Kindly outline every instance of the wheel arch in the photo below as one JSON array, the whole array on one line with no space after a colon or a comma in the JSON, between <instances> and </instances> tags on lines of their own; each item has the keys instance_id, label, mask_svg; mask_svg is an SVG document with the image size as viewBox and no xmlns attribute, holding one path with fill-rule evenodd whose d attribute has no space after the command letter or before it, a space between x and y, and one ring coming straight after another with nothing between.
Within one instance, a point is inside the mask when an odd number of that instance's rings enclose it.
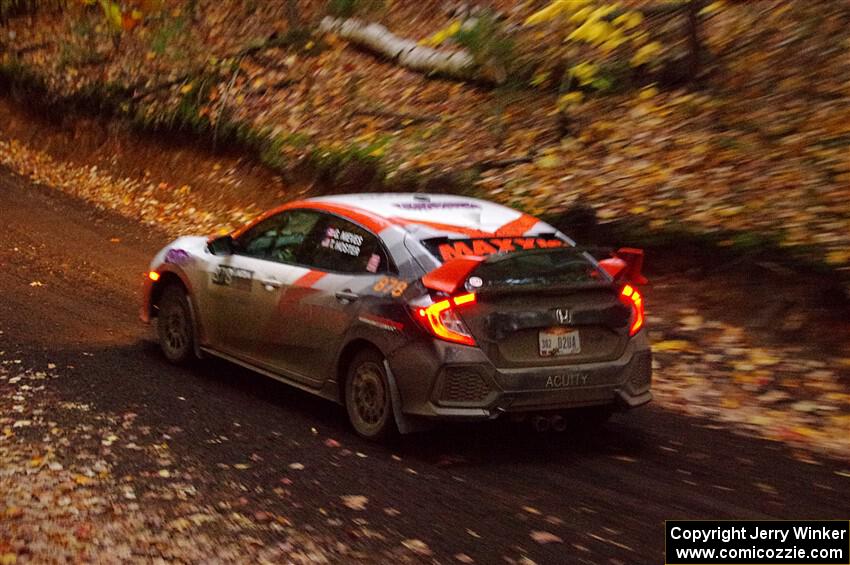
<instances>
[{"instance_id":1,"label":"wheel arch","mask_svg":"<svg viewBox=\"0 0 850 565\"><path fill-rule=\"evenodd\" d=\"M182 288L185 293L189 294L189 289L180 276L174 272L170 271L164 271L159 278L153 285L151 289L149 308L149 316L152 318L157 317L158 305L165 288L172 285L176 285Z\"/></svg>"},{"instance_id":2,"label":"wheel arch","mask_svg":"<svg viewBox=\"0 0 850 565\"><path fill-rule=\"evenodd\" d=\"M196 302L192 291L192 287L185 275L180 271L169 269L160 269L160 277L150 288L146 306L149 321L158 316L158 305L165 289L173 285L183 290L187 296L192 325L194 329L195 341L194 345L196 358L203 358L201 347L205 340L205 332L199 316Z\"/></svg>"},{"instance_id":3,"label":"wheel arch","mask_svg":"<svg viewBox=\"0 0 850 565\"><path fill-rule=\"evenodd\" d=\"M407 434L420 429L405 416L402 410L402 402L395 376L392 371L384 353L380 347L369 339L359 337L351 340L344 346L338 358L335 376L337 380L337 392L339 404L345 405L345 388L347 376L347 370L350 363L359 352L370 349L376 352L384 358L384 366L388 381L393 417L395 421L396 427L401 434Z\"/></svg>"},{"instance_id":4,"label":"wheel arch","mask_svg":"<svg viewBox=\"0 0 850 565\"><path fill-rule=\"evenodd\" d=\"M345 387L349 365L356 355L361 351L370 349L385 357L384 351L372 341L365 338L359 337L351 340L345 344L340 353L337 360L335 373L337 388L336 392L338 400L343 405L345 401Z\"/></svg>"}]
</instances>

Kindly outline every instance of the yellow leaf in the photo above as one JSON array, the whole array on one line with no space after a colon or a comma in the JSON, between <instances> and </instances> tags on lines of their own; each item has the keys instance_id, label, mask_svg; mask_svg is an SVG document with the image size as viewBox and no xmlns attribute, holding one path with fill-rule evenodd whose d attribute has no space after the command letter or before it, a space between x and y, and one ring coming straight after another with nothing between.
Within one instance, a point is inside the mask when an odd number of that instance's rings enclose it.
<instances>
[{"instance_id":1,"label":"yellow leaf","mask_svg":"<svg viewBox=\"0 0 850 565\"><path fill-rule=\"evenodd\" d=\"M574 91L561 96L558 100L558 105L559 109L564 109L571 106L577 105L583 102L584 96L582 92L578 91Z\"/></svg>"},{"instance_id":2,"label":"yellow leaf","mask_svg":"<svg viewBox=\"0 0 850 565\"><path fill-rule=\"evenodd\" d=\"M803 426L796 426L791 428L793 432L801 436L806 437L811 437L816 435L816 431L810 428Z\"/></svg>"},{"instance_id":3,"label":"yellow leaf","mask_svg":"<svg viewBox=\"0 0 850 565\"><path fill-rule=\"evenodd\" d=\"M561 164L561 160L555 155L550 153L540 157L536 161L537 166L544 169L553 169L559 167Z\"/></svg>"},{"instance_id":4,"label":"yellow leaf","mask_svg":"<svg viewBox=\"0 0 850 565\"><path fill-rule=\"evenodd\" d=\"M637 67L647 63L663 49L661 44L656 41L647 44L639 48L630 61L631 65Z\"/></svg>"},{"instance_id":5,"label":"yellow leaf","mask_svg":"<svg viewBox=\"0 0 850 565\"><path fill-rule=\"evenodd\" d=\"M704 7L700 12L701 15L708 15L718 11L723 8L724 8L726 4L725 0L718 0L711 3Z\"/></svg>"},{"instance_id":6,"label":"yellow leaf","mask_svg":"<svg viewBox=\"0 0 850 565\"><path fill-rule=\"evenodd\" d=\"M180 88L180 93L184 95L187 94L193 90L193 83L189 83Z\"/></svg>"},{"instance_id":7,"label":"yellow leaf","mask_svg":"<svg viewBox=\"0 0 850 565\"><path fill-rule=\"evenodd\" d=\"M846 263L850 262L850 251L844 250L835 250L828 253L826 257L826 262L831 265L842 265Z\"/></svg>"},{"instance_id":8,"label":"yellow leaf","mask_svg":"<svg viewBox=\"0 0 850 565\"><path fill-rule=\"evenodd\" d=\"M643 88L640 92L638 96L640 100L650 100L656 96L657 96L659 92L657 88L653 86Z\"/></svg>"},{"instance_id":9,"label":"yellow leaf","mask_svg":"<svg viewBox=\"0 0 850 565\"><path fill-rule=\"evenodd\" d=\"M589 6L586 6L579 9L571 15L568 21L572 23L577 23L586 21L593 12L593 8Z\"/></svg>"},{"instance_id":10,"label":"yellow leaf","mask_svg":"<svg viewBox=\"0 0 850 565\"><path fill-rule=\"evenodd\" d=\"M612 25L605 21L593 20L589 20L567 36L566 41L575 40L594 44L601 43L608 39L616 30Z\"/></svg>"},{"instance_id":11,"label":"yellow leaf","mask_svg":"<svg viewBox=\"0 0 850 565\"><path fill-rule=\"evenodd\" d=\"M590 2L590 0L555 0L546 7L534 13L525 20L525 25L535 25L553 20L572 9L579 9Z\"/></svg>"},{"instance_id":12,"label":"yellow leaf","mask_svg":"<svg viewBox=\"0 0 850 565\"><path fill-rule=\"evenodd\" d=\"M570 70L571 75L583 86L591 83L595 77L598 71L598 67L592 63L584 62L574 66Z\"/></svg>"},{"instance_id":13,"label":"yellow leaf","mask_svg":"<svg viewBox=\"0 0 850 565\"><path fill-rule=\"evenodd\" d=\"M721 400L721 407L728 409L732 409L739 408L741 404L738 399L730 398L726 397Z\"/></svg>"},{"instance_id":14,"label":"yellow leaf","mask_svg":"<svg viewBox=\"0 0 850 565\"><path fill-rule=\"evenodd\" d=\"M458 33L461 29L462 23L458 20L454 21L446 27L438 31L430 37L420 42L421 44L433 46L435 47L440 45L444 42Z\"/></svg>"},{"instance_id":15,"label":"yellow leaf","mask_svg":"<svg viewBox=\"0 0 850 565\"><path fill-rule=\"evenodd\" d=\"M629 30L639 26L643 23L643 16L640 12L630 11L618 16L613 20L613 24L618 27Z\"/></svg>"},{"instance_id":16,"label":"yellow leaf","mask_svg":"<svg viewBox=\"0 0 850 565\"><path fill-rule=\"evenodd\" d=\"M665 340L652 345L652 349L656 351L682 351L687 350L690 346L690 342L683 340Z\"/></svg>"}]
</instances>

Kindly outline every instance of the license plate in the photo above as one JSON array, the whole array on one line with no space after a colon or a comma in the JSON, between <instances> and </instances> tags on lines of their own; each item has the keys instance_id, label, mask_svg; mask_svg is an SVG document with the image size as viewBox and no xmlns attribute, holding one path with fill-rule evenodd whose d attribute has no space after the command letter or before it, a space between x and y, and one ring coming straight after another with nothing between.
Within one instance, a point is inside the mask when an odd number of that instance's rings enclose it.
<instances>
[{"instance_id":1,"label":"license plate","mask_svg":"<svg viewBox=\"0 0 850 565\"><path fill-rule=\"evenodd\" d=\"M581 348L580 339L578 330L572 330L565 328L554 328L539 332L539 354L544 357L570 355L581 353Z\"/></svg>"}]
</instances>

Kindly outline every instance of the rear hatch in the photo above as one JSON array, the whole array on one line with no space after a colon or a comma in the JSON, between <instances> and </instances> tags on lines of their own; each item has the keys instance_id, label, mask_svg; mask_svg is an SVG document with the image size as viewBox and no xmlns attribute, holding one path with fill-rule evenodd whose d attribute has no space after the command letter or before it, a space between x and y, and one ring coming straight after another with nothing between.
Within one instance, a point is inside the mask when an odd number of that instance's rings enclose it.
<instances>
[{"instance_id":1,"label":"rear hatch","mask_svg":"<svg viewBox=\"0 0 850 565\"><path fill-rule=\"evenodd\" d=\"M497 368L509 368L553 366L614 360L621 356L629 340L628 327L631 309L619 299L619 288L588 254L575 248L562 247L494 255L486 259L471 272L465 283L466 290L477 294L475 303L457 311L479 345Z\"/></svg>"}]
</instances>

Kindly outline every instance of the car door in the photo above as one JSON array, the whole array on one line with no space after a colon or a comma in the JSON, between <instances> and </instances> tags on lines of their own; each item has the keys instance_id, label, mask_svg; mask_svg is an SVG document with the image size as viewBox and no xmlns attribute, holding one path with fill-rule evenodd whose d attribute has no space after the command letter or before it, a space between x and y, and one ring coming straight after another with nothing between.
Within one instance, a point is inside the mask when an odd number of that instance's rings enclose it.
<instances>
[{"instance_id":1,"label":"car door","mask_svg":"<svg viewBox=\"0 0 850 565\"><path fill-rule=\"evenodd\" d=\"M285 290L268 330L264 335L272 338L265 348L264 359L268 364L312 386L320 386L332 373L338 352L346 333L358 315L362 295L374 286L378 279L386 274L389 267L387 254L377 236L368 230L350 221L329 213L322 213L321 218L299 251L298 263L308 270Z\"/></svg>"},{"instance_id":2,"label":"car door","mask_svg":"<svg viewBox=\"0 0 850 565\"><path fill-rule=\"evenodd\" d=\"M319 219L318 213L307 210L291 210L282 212L264 220L244 233L234 244L234 252L220 259L208 273L207 306L210 343L214 348L249 362L256 363L262 360L263 336L286 288L308 270L295 265L295 259L300 247Z\"/></svg>"}]
</instances>

